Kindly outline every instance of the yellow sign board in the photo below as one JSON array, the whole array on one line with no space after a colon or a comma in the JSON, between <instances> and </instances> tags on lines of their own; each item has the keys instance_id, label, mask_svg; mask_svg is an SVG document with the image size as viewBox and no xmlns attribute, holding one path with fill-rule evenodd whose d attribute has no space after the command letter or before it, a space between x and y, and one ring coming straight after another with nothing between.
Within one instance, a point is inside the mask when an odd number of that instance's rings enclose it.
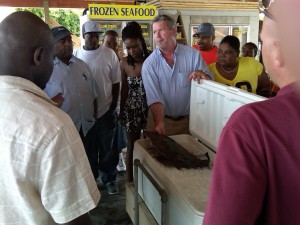
<instances>
[{"instance_id":1,"label":"yellow sign board","mask_svg":"<svg viewBox=\"0 0 300 225\"><path fill-rule=\"evenodd\" d=\"M101 19L122 20L152 20L156 15L156 6L136 5L119 5L99 4L89 4L89 18L92 19Z\"/></svg>"}]
</instances>

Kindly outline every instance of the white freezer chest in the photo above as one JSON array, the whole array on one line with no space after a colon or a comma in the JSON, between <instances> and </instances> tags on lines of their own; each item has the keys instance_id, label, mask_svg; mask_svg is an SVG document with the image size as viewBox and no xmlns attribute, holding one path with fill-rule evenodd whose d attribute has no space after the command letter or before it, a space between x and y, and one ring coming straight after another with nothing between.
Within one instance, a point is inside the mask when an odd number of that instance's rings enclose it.
<instances>
[{"instance_id":1,"label":"white freezer chest","mask_svg":"<svg viewBox=\"0 0 300 225\"><path fill-rule=\"evenodd\" d=\"M190 122L189 126L191 135L181 135L169 136L193 154L198 155L208 152L213 163L215 152L220 134L224 126L232 113L241 106L252 102L265 100L265 98L244 91L236 88L224 85L211 81L203 81L199 84L192 82L190 112ZM198 169L181 169L165 167L149 155L146 149L149 145L149 139L142 139L135 142L133 156L134 160L139 159L144 168L148 171L157 183L166 191L168 199L166 205L166 224L171 225L201 225L202 223L208 196L211 173L211 169L206 168ZM161 197L156 189L142 171L139 168L138 177L138 192L141 199L147 207L140 208L140 211L146 210L148 212L140 212L140 225L157 224L161 225L162 213L162 208ZM127 211L134 222L133 187L128 184L126 192L126 205ZM150 220L143 219L144 215L153 216Z\"/></svg>"}]
</instances>

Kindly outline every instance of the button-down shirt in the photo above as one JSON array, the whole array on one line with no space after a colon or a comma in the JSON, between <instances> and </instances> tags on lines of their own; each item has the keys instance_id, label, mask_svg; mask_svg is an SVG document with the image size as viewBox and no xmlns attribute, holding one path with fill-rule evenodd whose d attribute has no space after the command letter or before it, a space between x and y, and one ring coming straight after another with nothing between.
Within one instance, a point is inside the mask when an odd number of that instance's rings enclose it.
<instances>
[{"instance_id":1,"label":"button-down shirt","mask_svg":"<svg viewBox=\"0 0 300 225\"><path fill-rule=\"evenodd\" d=\"M0 142L1 150L0 164L1 168L0 175L0 224L14 224L47 225L59 223L66 223L72 220L96 207L100 197L85 151L78 133L70 117L54 105L44 92L30 81L22 78L11 76L0 76Z\"/></svg>"},{"instance_id":2,"label":"button-down shirt","mask_svg":"<svg viewBox=\"0 0 300 225\"><path fill-rule=\"evenodd\" d=\"M57 58L55 58L54 63L54 69L50 79L47 84L44 90L51 98L57 94L61 92L63 96L64 100L60 108L69 115L72 119L78 131L82 128L83 134L86 135L90 128L94 125L95 121L94 114L94 107L93 100L97 97L98 93L98 87L94 79L91 74L90 70L85 62L73 56L70 60L70 64L68 66Z\"/></svg>"},{"instance_id":3,"label":"button-down shirt","mask_svg":"<svg viewBox=\"0 0 300 225\"><path fill-rule=\"evenodd\" d=\"M150 56L145 61L142 68L142 76L146 92L148 106L158 102L164 105L165 114L174 117L189 115L190 103L191 82L188 79L190 74L196 70L201 70L213 79L213 75L208 69L206 64L198 51L192 47L179 44L177 44L174 54L174 63L173 67L170 67L164 58L159 48L156 48Z\"/></svg>"}]
</instances>

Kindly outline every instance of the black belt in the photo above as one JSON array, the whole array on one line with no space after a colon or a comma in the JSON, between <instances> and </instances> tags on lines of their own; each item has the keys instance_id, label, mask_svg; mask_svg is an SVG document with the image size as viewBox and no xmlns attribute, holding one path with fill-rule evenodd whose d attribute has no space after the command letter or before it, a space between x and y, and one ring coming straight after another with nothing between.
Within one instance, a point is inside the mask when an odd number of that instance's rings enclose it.
<instances>
[{"instance_id":1,"label":"black belt","mask_svg":"<svg viewBox=\"0 0 300 225\"><path fill-rule=\"evenodd\" d=\"M174 117L166 115L165 116L166 119L170 119L174 121L178 121L183 119L187 117L188 116L182 116Z\"/></svg>"}]
</instances>

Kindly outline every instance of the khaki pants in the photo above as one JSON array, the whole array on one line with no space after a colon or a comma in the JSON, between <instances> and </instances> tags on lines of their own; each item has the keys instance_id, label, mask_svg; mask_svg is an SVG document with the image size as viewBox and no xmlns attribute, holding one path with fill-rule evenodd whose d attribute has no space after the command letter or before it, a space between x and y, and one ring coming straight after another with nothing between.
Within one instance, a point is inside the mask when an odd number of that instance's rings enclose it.
<instances>
[{"instance_id":1,"label":"khaki pants","mask_svg":"<svg viewBox=\"0 0 300 225\"><path fill-rule=\"evenodd\" d=\"M170 118L166 118L164 119L166 135L168 136L171 135L186 134L190 134L189 131L189 116L186 116L182 118L177 120L174 120ZM148 114L146 130L149 131L154 131L155 126L153 116L151 110L149 110Z\"/></svg>"}]
</instances>

